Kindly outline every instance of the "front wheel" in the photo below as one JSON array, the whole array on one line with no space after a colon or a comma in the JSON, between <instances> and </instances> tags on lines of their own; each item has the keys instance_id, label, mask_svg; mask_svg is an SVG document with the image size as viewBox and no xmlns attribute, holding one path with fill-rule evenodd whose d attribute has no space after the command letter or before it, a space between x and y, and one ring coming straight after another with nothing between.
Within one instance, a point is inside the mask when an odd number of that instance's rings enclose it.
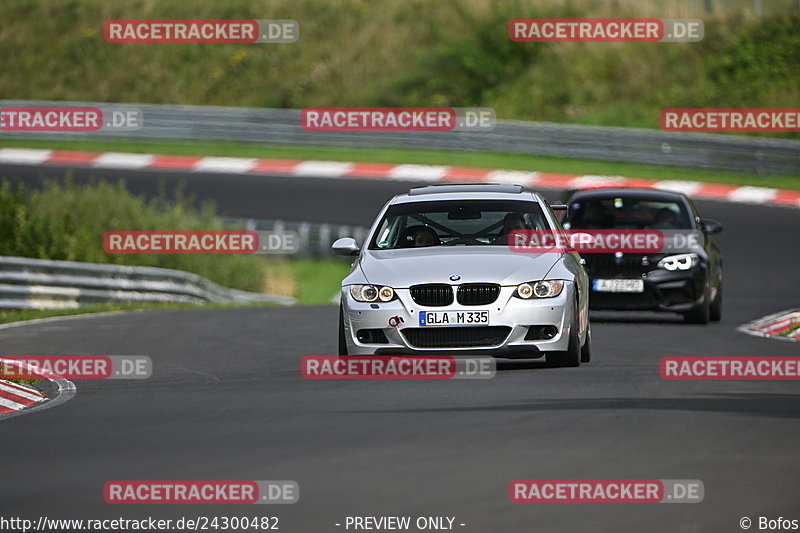
<instances>
[{"instance_id":1,"label":"front wheel","mask_svg":"<svg viewBox=\"0 0 800 533\"><path fill-rule=\"evenodd\" d=\"M720 283L717 288L715 297L710 306L710 320L713 322L718 322L721 320L722 308L722 284Z\"/></svg>"},{"instance_id":2,"label":"front wheel","mask_svg":"<svg viewBox=\"0 0 800 533\"><path fill-rule=\"evenodd\" d=\"M591 328L587 326L586 337L584 344L581 348L580 353L580 363L586 363L590 362L591 358Z\"/></svg>"},{"instance_id":3,"label":"front wheel","mask_svg":"<svg viewBox=\"0 0 800 533\"><path fill-rule=\"evenodd\" d=\"M711 307L709 299L709 291L707 288L704 294L702 303L694 309L684 314L684 318L687 323L698 324L707 324L710 319L710 313Z\"/></svg>"}]
</instances>

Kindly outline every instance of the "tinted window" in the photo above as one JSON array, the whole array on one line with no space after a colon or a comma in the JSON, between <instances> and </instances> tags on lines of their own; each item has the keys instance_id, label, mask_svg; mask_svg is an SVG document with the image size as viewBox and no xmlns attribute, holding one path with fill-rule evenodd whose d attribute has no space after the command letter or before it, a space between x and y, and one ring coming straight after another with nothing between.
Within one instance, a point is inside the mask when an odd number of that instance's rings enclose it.
<instances>
[{"instance_id":1,"label":"tinted window","mask_svg":"<svg viewBox=\"0 0 800 533\"><path fill-rule=\"evenodd\" d=\"M610 197L606 198L592 198L582 199L571 203L563 225L567 229L658 229L663 230L692 229L691 218L683 203L664 199L648 199L625 197Z\"/></svg>"},{"instance_id":2,"label":"tinted window","mask_svg":"<svg viewBox=\"0 0 800 533\"><path fill-rule=\"evenodd\" d=\"M510 231L517 229L550 229L538 203L527 201L496 201L466 200L408 203L391 206L379 224L378 229L369 245L369 249L390 249L435 246L476 245L508 245L507 236Z\"/></svg>"}]
</instances>

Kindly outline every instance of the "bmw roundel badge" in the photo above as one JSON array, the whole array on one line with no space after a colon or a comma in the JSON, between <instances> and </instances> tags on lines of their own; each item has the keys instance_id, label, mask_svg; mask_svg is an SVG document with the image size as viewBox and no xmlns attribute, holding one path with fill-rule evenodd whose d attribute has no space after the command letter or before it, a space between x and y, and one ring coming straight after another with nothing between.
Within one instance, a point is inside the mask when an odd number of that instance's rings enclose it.
<instances>
[{"instance_id":1,"label":"bmw roundel badge","mask_svg":"<svg viewBox=\"0 0 800 533\"><path fill-rule=\"evenodd\" d=\"M461 276L456 274L452 275L448 278L452 281L457 281L461 279Z\"/></svg>"}]
</instances>

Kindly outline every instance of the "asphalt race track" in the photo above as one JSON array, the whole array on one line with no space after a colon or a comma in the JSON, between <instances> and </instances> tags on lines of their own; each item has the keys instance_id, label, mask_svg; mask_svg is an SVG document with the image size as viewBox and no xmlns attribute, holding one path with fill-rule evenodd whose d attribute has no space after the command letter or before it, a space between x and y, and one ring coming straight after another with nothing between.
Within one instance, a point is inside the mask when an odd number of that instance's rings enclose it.
<instances>
[{"instance_id":1,"label":"asphalt race track","mask_svg":"<svg viewBox=\"0 0 800 533\"><path fill-rule=\"evenodd\" d=\"M800 210L697 201L702 216L721 220L726 228L718 238L725 257L725 298L722 322L705 326L684 325L677 315L593 313L593 362L576 369L548 369L540 362L505 362L492 380L348 381L303 380L298 370L301 356L335 353L337 307L162 311L87 317L0 329L3 354L144 354L154 359L153 378L142 381L79 381L77 396L63 405L2 422L0 508L23 518L124 518L199 516L279 516L281 532L340 532L346 515L455 516L456 530L479 532L584 531L712 532L739 531L740 517L800 518L800 393L797 382L682 382L661 380L657 363L662 356L799 356L799 344L750 337L735 328L759 316L799 306L800 286L798 282ZM252 176L74 170L74 180L124 175L133 192L155 192L159 180L185 179L188 191L215 200L221 212L229 215L310 220L367 225L387 198L411 186L402 182ZM301 500L292 506L111 506L102 501L103 483L114 480L163 479L297 480ZM512 504L507 495L509 481L521 478L700 479L705 484L705 500L698 504ZM63 177L63 169L3 166L0 175L35 183L43 176Z\"/></svg>"}]
</instances>

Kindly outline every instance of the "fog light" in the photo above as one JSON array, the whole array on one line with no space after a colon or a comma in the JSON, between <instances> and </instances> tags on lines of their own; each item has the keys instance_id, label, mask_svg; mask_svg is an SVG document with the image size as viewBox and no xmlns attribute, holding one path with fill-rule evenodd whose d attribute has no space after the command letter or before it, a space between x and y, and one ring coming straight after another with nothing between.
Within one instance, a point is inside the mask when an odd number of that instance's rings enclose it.
<instances>
[{"instance_id":1,"label":"fog light","mask_svg":"<svg viewBox=\"0 0 800 533\"><path fill-rule=\"evenodd\" d=\"M554 326L547 326L542 329L542 334L543 338L547 339L551 339L555 337L557 335L558 331L556 327Z\"/></svg>"},{"instance_id":2,"label":"fog light","mask_svg":"<svg viewBox=\"0 0 800 533\"><path fill-rule=\"evenodd\" d=\"M558 333L557 327L552 325L538 325L534 326L530 326L524 340L549 340L555 337Z\"/></svg>"},{"instance_id":3,"label":"fog light","mask_svg":"<svg viewBox=\"0 0 800 533\"><path fill-rule=\"evenodd\" d=\"M382 329L362 329L357 331L356 337L359 342L363 344L385 344L389 342Z\"/></svg>"}]
</instances>

